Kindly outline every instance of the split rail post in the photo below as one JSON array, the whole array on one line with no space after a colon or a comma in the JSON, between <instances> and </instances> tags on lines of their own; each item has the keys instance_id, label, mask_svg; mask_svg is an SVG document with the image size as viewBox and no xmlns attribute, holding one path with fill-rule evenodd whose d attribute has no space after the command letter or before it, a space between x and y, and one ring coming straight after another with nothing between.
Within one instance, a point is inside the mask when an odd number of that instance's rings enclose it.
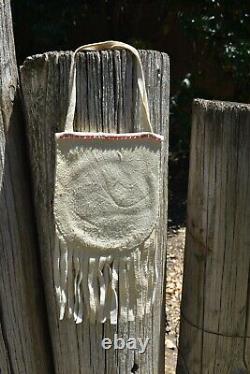
<instances>
[{"instance_id":1,"label":"split rail post","mask_svg":"<svg viewBox=\"0 0 250 374\"><path fill-rule=\"evenodd\" d=\"M142 327L140 321L125 323L118 322L118 326L111 326L107 321L104 325L85 322L76 326L73 320L58 321L55 293L52 277L52 262L55 236L52 209L53 198L55 145L54 140L55 132L63 131L68 103L68 92L69 70L73 52L52 52L27 58L21 69L21 81L27 119L27 132L32 170L35 208L39 235L45 293L54 355L55 369L57 374L67 374L71 373L94 374L128 373L155 374L164 373L165 301L164 291L167 223L167 176L169 97L169 60L167 54L154 51L140 51L148 93L151 119L154 131L163 135L165 139L163 161L163 179L164 197L161 207L162 211L161 222L162 241L158 251L158 263L159 283L157 287L156 300L152 313ZM134 127L134 118L136 118L138 106L138 95L132 58L129 52L116 50L95 52L91 51L79 53L77 57L77 106L75 127L76 131L132 132L141 130ZM142 354L127 349L119 350L104 350L100 344L104 336L113 339L115 334L125 339L129 336L145 339L147 336L150 340L146 352Z\"/></svg>"},{"instance_id":2,"label":"split rail post","mask_svg":"<svg viewBox=\"0 0 250 374\"><path fill-rule=\"evenodd\" d=\"M250 105L226 102L199 100L195 100L193 107L193 118L189 177L187 229L186 236L183 291L181 307L181 322L177 373L203 374L208 373L249 373L250 367L250 222Z\"/></svg>"},{"instance_id":3,"label":"split rail post","mask_svg":"<svg viewBox=\"0 0 250 374\"><path fill-rule=\"evenodd\" d=\"M5 374L45 374L53 372L51 355L49 350L50 344L46 314L45 300L43 296L43 286L40 274L38 243L36 239L36 227L33 214L30 188L29 171L27 165L24 124L19 97L18 80L18 71L15 54L10 0L0 0L0 373Z\"/></svg>"}]
</instances>

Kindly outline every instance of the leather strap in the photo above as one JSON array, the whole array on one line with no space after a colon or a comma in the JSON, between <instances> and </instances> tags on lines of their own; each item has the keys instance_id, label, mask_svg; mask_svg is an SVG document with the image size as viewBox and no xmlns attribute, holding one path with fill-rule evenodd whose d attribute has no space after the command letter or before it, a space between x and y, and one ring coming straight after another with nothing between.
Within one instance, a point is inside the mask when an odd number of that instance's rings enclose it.
<instances>
[{"instance_id":1,"label":"leather strap","mask_svg":"<svg viewBox=\"0 0 250 374\"><path fill-rule=\"evenodd\" d=\"M141 107L141 119L146 131L153 132L152 124L150 120L149 109L147 94L145 84L145 80L141 60L138 51L133 47L127 44L121 42L115 41L105 41L105 42L83 45L76 49L73 55L70 68L69 101L68 111L67 112L65 126L65 131L73 132L73 125L75 113L76 103L76 57L77 53L81 51L92 50L97 51L101 50L114 49L125 49L130 51L136 59L137 75L137 80L139 91Z\"/></svg>"}]
</instances>

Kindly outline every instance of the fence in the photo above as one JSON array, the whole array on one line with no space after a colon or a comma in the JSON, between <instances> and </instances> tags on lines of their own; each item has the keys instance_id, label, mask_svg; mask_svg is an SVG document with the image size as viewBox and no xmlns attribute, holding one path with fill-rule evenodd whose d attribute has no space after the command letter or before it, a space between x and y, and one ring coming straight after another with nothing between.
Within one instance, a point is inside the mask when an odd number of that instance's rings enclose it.
<instances>
[{"instance_id":1,"label":"fence","mask_svg":"<svg viewBox=\"0 0 250 374\"><path fill-rule=\"evenodd\" d=\"M250 191L249 187L250 163L250 105L202 100L195 100L193 108L193 117L189 180L187 228L186 238L182 303L181 308L180 350L177 373L249 373L249 265L250 261L249 240L250 210L249 203Z\"/></svg>"},{"instance_id":2,"label":"fence","mask_svg":"<svg viewBox=\"0 0 250 374\"><path fill-rule=\"evenodd\" d=\"M0 89L1 93L0 134L0 246L1 252L0 271L1 275L0 290L0 368L2 373L39 373L82 373L86 374L103 373L164 373L165 297L164 293L166 246L168 130L169 62L167 55L156 51L140 51L149 99L150 113L154 131L164 136L162 187L163 199L161 206L161 240L157 253L157 270L159 278L153 312L142 321L126 322L118 321L118 325L85 322L76 326L72 320L59 321L52 276L54 228L52 207L55 166L55 152L54 133L63 129L68 99L68 77L72 53L53 52L27 58L20 71L22 96L18 88L18 70L16 64L9 0L0 0L1 9L0 16ZM187 228L179 353L177 373L249 373L249 269L250 257L248 232L250 223L249 186L250 126L249 105L198 100L194 104L189 184ZM136 76L131 56L124 51L81 52L78 59L78 101L75 129L98 131L98 123L102 123L104 132L133 132L141 129L133 127L138 111L138 94L134 80ZM142 342L149 338L149 344L142 355L139 350L115 349L104 350L101 343L105 337L118 344L117 339L133 337ZM29 155L25 154L28 141ZM24 110L26 114L26 127L23 115Z\"/></svg>"}]
</instances>

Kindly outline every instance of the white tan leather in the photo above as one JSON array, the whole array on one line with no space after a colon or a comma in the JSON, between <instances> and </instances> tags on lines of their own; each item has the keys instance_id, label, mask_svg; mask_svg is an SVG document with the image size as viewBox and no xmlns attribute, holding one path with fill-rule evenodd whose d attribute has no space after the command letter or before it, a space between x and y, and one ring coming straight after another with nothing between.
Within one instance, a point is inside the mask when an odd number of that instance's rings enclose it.
<instances>
[{"instance_id":1,"label":"white tan leather","mask_svg":"<svg viewBox=\"0 0 250 374\"><path fill-rule=\"evenodd\" d=\"M56 165L54 211L56 231L54 259L54 281L58 300L60 319L73 317L76 323L81 323L85 317L94 323L98 321L104 323L107 319L112 324L116 324L119 318L125 322L132 321L136 318L143 319L145 315L150 313L154 299L154 290L157 282L156 259L155 255L159 239L159 222L161 191L161 156L163 137L153 133L149 115L148 103L143 72L139 54L132 46L120 42L110 41L82 46L75 51L72 59L69 78L70 96L64 133L56 133ZM76 54L82 50L116 49L128 49L136 57L137 76L142 112L140 127L150 132L127 134L82 133L73 131L76 102Z\"/></svg>"}]
</instances>

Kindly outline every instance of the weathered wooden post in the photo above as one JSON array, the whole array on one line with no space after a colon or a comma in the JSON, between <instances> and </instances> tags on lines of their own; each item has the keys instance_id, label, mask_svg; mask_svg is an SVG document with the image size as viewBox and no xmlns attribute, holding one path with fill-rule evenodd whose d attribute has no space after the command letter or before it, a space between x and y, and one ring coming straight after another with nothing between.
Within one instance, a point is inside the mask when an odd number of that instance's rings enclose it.
<instances>
[{"instance_id":1,"label":"weathered wooden post","mask_svg":"<svg viewBox=\"0 0 250 374\"><path fill-rule=\"evenodd\" d=\"M22 373L31 374L45 374L53 372L49 351L50 345L46 315L45 303L42 290L43 285L39 275L38 246L35 235L35 226L33 217L27 166L24 130L24 123L20 109L20 103L18 97L18 76L15 55L10 4L10 0L0 0L0 279L0 373L5 374L18 374Z\"/></svg>"},{"instance_id":2,"label":"weathered wooden post","mask_svg":"<svg viewBox=\"0 0 250 374\"><path fill-rule=\"evenodd\" d=\"M181 323L179 353L177 373L203 374L208 373L250 373L250 339L249 310L250 238L250 111L250 105L202 100L195 100L193 108L193 119L188 199L188 213L184 271L184 284L181 309Z\"/></svg>"},{"instance_id":3,"label":"weathered wooden post","mask_svg":"<svg viewBox=\"0 0 250 374\"><path fill-rule=\"evenodd\" d=\"M69 100L68 93L69 71L72 53L54 52L27 58L21 70L21 80L27 118L27 131L33 180L35 209L38 225L44 284L54 353L55 371L59 374L80 373L84 374L139 373L164 373L165 300L164 293L167 218L167 163L169 80L169 61L166 54L154 51L139 51L144 68L150 107L150 113L154 131L165 136L163 163L164 171L162 178L164 197L162 203L161 224L162 240L159 246L157 265L159 277L153 313L142 323L138 321L126 323L120 321L116 327L108 322L92 324L87 320L77 325L71 320L58 321L54 287L52 276L52 263L55 235L54 230L52 206L53 200L55 144L54 140L55 132L64 130L65 118ZM77 109L75 127L76 131L132 132L141 130L134 126L138 108L138 95L132 59L127 51L108 51L79 53L77 60ZM115 334L123 338L133 337L143 339L150 338L145 354L127 349L119 350L104 350L100 343L105 336L113 340Z\"/></svg>"}]
</instances>

